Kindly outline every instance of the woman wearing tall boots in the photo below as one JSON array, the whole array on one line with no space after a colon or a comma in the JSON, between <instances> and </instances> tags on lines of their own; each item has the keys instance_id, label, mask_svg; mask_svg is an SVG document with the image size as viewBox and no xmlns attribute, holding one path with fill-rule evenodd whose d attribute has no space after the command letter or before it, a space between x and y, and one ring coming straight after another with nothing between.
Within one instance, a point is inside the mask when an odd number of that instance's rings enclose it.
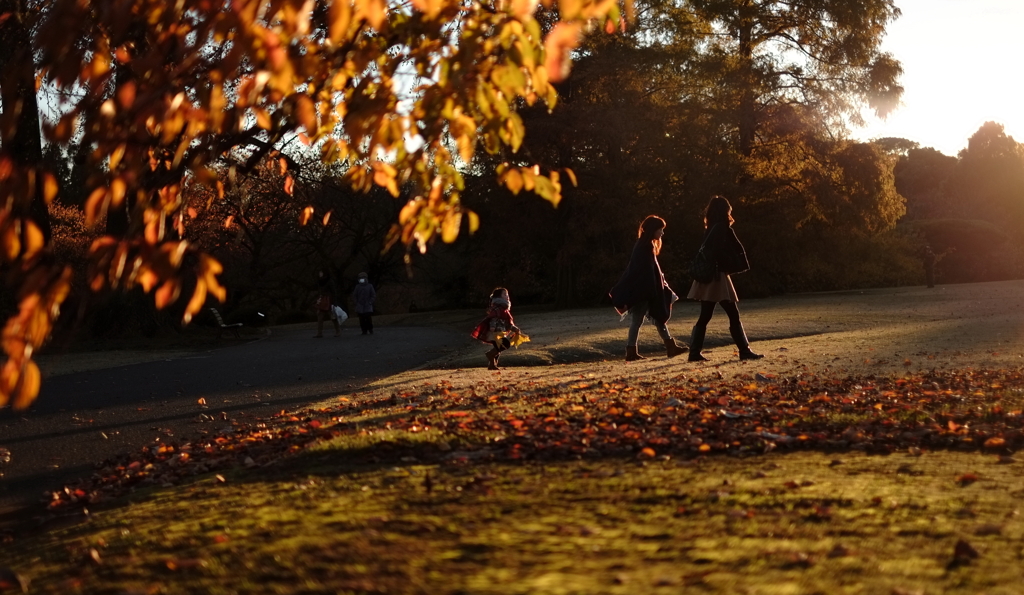
<instances>
[{"instance_id":1,"label":"woman wearing tall boots","mask_svg":"<svg viewBox=\"0 0 1024 595\"><path fill-rule=\"evenodd\" d=\"M708 283L693 282L687 297L701 302L701 313L692 331L688 361L708 361L701 353L708 323L712 318L716 305L721 305L729 318L731 335L738 349L740 360L755 360L764 356L751 351L739 314L737 305L738 297L729 275L740 273L749 269L749 264L743 247L733 229L732 207L725 197L713 196L706 208L704 214L705 233L704 238L704 251L718 264L718 274Z\"/></svg>"},{"instance_id":2,"label":"woman wearing tall boots","mask_svg":"<svg viewBox=\"0 0 1024 595\"><path fill-rule=\"evenodd\" d=\"M617 284L609 293L613 306L622 317L629 311L631 321L626 347L625 361L634 361L645 358L638 353L637 343L640 329L646 317L653 322L666 348L667 357L671 358L686 352L687 348L675 342L666 325L671 315L672 303L678 298L666 282L657 259L662 243L666 223L661 217L650 215L641 224L628 266Z\"/></svg>"}]
</instances>

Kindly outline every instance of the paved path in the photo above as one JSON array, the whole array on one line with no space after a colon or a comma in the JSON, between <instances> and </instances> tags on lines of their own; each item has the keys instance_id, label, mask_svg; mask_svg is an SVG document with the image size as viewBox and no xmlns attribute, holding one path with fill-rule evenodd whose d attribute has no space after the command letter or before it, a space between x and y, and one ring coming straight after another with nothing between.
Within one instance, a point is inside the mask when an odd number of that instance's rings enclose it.
<instances>
[{"instance_id":1,"label":"paved path","mask_svg":"<svg viewBox=\"0 0 1024 595\"><path fill-rule=\"evenodd\" d=\"M42 497L44 490L58 489L62 482L93 473L93 465L115 455L151 444L155 440L181 442L202 432L230 427L230 419L251 419L353 391L372 380L414 368L466 344L466 337L448 330L422 327L378 327L373 335L364 336L348 327L339 338L313 339L309 328L277 327L263 340L164 360L68 374L45 379L40 397L29 411L0 410L0 447L10 450L11 461L0 466L0 517ZM205 398L205 408L197 402Z\"/></svg>"}]
</instances>

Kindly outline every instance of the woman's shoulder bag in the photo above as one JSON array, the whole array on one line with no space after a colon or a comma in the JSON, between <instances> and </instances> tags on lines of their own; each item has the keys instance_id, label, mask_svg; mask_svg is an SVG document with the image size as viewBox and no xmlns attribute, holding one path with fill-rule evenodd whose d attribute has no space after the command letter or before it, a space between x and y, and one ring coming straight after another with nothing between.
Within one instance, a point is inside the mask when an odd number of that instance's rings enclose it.
<instances>
[{"instance_id":1,"label":"woman's shoulder bag","mask_svg":"<svg viewBox=\"0 0 1024 595\"><path fill-rule=\"evenodd\" d=\"M719 272L718 263L709 246L707 241L712 235L713 228L708 233L697 253L691 262L688 271L691 278L699 283L710 283L716 278Z\"/></svg>"}]
</instances>

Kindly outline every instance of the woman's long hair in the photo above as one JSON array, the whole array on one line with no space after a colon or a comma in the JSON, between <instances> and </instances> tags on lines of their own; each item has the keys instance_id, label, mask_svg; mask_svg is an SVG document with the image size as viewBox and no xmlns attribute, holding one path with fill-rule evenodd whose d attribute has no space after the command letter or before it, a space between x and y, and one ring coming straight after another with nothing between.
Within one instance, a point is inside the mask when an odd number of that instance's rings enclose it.
<instances>
[{"instance_id":1,"label":"woman's long hair","mask_svg":"<svg viewBox=\"0 0 1024 595\"><path fill-rule=\"evenodd\" d=\"M718 195L712 197L704 211L704 220L705 228L709 228L714 225L719 223L723 223L730 227L735 221L731 215L732 207L727 199Z\"/></svg>"},{"instance_id":2,"label":"woman's long hair","mask_svg":"<svg viewBox=\"0 0 1024 595\"><path fill-rule=\"evenodd\" d=\"M638 239L648 239L651 241L655 255L660 254L660 250L662 246L662 241L654 236L657 231L666 227L666 223L664 219L654 215L650 215L644 219L640 226L638 233Z\"/></svg>"}]
</instances>

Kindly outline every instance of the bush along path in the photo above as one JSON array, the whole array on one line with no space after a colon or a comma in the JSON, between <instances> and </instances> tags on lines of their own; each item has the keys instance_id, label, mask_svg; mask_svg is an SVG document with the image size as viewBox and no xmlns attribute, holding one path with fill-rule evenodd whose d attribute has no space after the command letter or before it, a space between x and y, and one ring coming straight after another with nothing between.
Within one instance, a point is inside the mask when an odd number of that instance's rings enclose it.
<instances>
[{"instance_id":1,"label":"bush along path","mask_svg":"<svg viewBox=\"0 0 1024 595\"><path fill-rule=\"evenodd\" d=\"M10 572L53 588L154 592L338 592L629 592L656 587L681 589L698 582L715 593L787 582L829 592L926 592L916 589L1010 592L1020 577L1021 537L1014 503L1022 494L1015 452L1024 441L1024 375L1018 370L961 370L891 377L774 376L762 373L728 379L561 378L504 384L499 375L456 387L449 382L343 397L328 405L232 425L192 443L155 443L122 459L104 462L93 476L53 492L46 501L47 514L86 522L46 534L8 536ZM903 561L869 579L864 566L888 560ZM581 547L593 558L594 567L572 569ZM894 552L891 530L899 533L913 554ZM526 530L516 539L501 527ZM978 539L994 540L987 550Z\"/></svg>"}]
</instances>

